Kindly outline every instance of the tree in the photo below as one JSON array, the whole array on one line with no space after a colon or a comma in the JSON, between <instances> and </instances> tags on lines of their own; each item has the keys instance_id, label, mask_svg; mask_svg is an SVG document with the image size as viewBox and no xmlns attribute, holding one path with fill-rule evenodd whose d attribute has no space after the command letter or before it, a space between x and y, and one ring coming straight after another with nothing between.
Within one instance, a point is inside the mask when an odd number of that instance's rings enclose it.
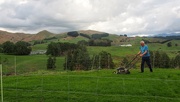
<instances>
[{"instance_id":1,"label":"tree","mask_svg":"<svg viewBox=\"0 0 180 102\"><path fill-rule=\"evenodd\" d=\"M175 67L180 68L180 54L179 54L175 57L174 61Z\"/></svg>"},{"instance_id":2,"label":"tree","mask_svg":"<svg viewBox=\"0 0 180 102\"><path fill-rule=\"evenodd\" d=\"M32 50L29 43L22 41L18 41L15 45L15 54L18 55L29 55L30 54Z\"/></svg>"},{"instance_id":3,"label":"tree","mask_svg":"<svg viewBox=\"0 0 180 102\"><path fill-rule=\"evenodd\" d=\"M92 39L90 40L89 41L89 46L111 46L111 43L112 41L108 39Z\"/></svg>"},{"instance_id":4,"label":"tree","mask_svg":"<svg viewBox=\"0 0 180 102\"><path fill-rule=\"evenodd\" d=\"M69 50L67 55L66 60L64 64L64 69L71 70L71 71L74 70L89 70L91 66L91 60L87 51L86 46L82 45L83 46L79 46L77 49L73 50Z\"/></svg>"},{"instance_id":5,"label":"tree","mask_svg":"<svg viewBox=\"0 0 180 102\"><path fill-rule=\"evenodd\" d=\"M159 52L160 51L156 51L154 55L154 67L156 67L160 68L161 56Z\"/></svg>"},{"instance_id":6,"label":"tree","mask_svg":"<svg viewBox=\"0 0 180 102\"><path fill-rule=\"evenodd\" d=\"M171 68L175 68L176 64L175 66L175 61L173 57L170 61L170 66Z\"/></svg>"},{"instance_id":7,"label":"tree","mask_svg":"<svg viewBox=\"0 0 180 102\"><path fill-rule=\"evenodd\" d=\"M90 39L92 38L90 36L86 34L80 33L80 36Z\"/></svg>"},{"instance_id":8,"label":"tree","mask_svg":"<svg viewBox=\"0 0 180 102\"><path fill-rule=\"evenodd\" d=\"M99 55L93 55L92 60L92 66L91 64L92 69L98 69L100 66L99 59Z\"/></svg>"},{"instance_id":9,"label":"tree","mask_svg":"<svg viewBox=\"0 0 180 102\"><path fill-rule=\"evenodd\" d=\"M113 68L114 66L113 60L112 59L111 54L104 51L101 51L99 54L100 63L100 67L103 68Z\"/></svg>"},{"instance_id":10,"label":"tree","mask_svg":"<svg viewBox=\"0 0 180 102\"><path fill-rule=\"evenodd\" d=\"M169 41L167 44L168 47L171 47L172 45L171 41L170 43Z\"/></svg>"},{"instance_id":11,"label":"tree","mask_svg":"<svg viewBox=\"0 0 180 102\"><path fill-rule=\"evenodd\" d=\"M73 32L68 32L67 35L70 36L75 37L79 36L79 33L76 31L71 31Z\"/></svg>"},{"instance_id":12,"label":"tree","mask_svg":"<svg viewBox=\"0 0 180 102\"><path fill-rule=\"evenodd\" d=\"M103 37L108 37L110 35L107 33L103 33L101 34L94 34L90 37L93 39L101 39Z\"/></svg>"},{"instance_id":13,"label":"tree","mask_svg":"<svg viewBox=\"0 0 180 102\"><path fill-rule=\"evenodd\" d=\"M88 45L88 42L84 40L80 40L82 41L78 41L77 44L78 45Z\"/></svg>"},{"instance_id":14,"label":"tree","mask_svg":"<svg viewBox=\"0 0 180 102\"><path fill-rule=\"evenodd\" d=\"M160 67L163 68L169 68L170 59L168 55L166 54L168 53L163 52L160 59L161 59L160 63Z\"/></svg>"},{"instance_id":15,"label":"tree","mask_svg":"<svg viewBox=\"0 0 180 102\"><path fill-rule=\"evenodd\" d=\"M127 34L124 34L125 37L127 37Z\"/></svg>"},{"instance_id":16,"label":"tree","mask_svg":"<svg viewBox=\"0 0 180 102\"><path fill-rule=\"evenodd\" d=\"M176 46L178 46L177 42L175 45Z\"/></svg>"},{"instance_id":17,"label":"tree","mask_svg":"<svg viewBox=\"0 0 180 102\"><path fill-rule=\"evenodd\" d=\"M7 41L3 43L2 46L3 51L1 52L8 54L14 54L15 52L15 46L13 42Z\"/></svg>"},{"instance_id":18,"label":"tree","mask_svg":"<svg viewBox=\"0 0 180 102\"><path fill-rule=\"evenodd\" d=\"M48 55L55 56L59 56L60 50L60 48L57 43L52 42L48 45L46 54Z\"/></svg>"},{"instance_id":19,"label":"tree","mask_svg":"<svg viewBox=\"0 0 180 102\"><path fill-rule=\"evenodd\" d=\"M62 56L63 55L70 50L74 50L78 48L78 45L77 44L69 43L62 43L60 42L56 43L52 42L48 45L46 54L48 55L57 56Z\"/></svg>"},{"instance_id":20,"label":"tree","mask_svg":"<svg viewBox=\"0 0 180 102\"><path fill-rule=\"evenodd\" d=\"M47 61L47 69L55 69L56 67L55 63L56 65L56 57L49 56L48 60Z\"/></svg>"},{"instance_id":21,"label":"tree","mask_svg":"<svg viewBox=\"0 0 180 102\"><path fill-rule=\"evenodd\" d=\"M3 51L2 45L0 43L0 53L4 52Z\"/></svg>"}]
</instances>

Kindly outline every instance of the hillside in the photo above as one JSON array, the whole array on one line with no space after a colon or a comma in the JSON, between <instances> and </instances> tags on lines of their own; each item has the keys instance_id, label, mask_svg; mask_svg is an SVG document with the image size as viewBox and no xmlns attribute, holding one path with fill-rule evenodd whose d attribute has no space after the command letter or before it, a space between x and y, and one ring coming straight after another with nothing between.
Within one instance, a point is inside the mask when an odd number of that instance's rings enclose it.
<instances>
[{"instance_id":1,"label":"hillside","mask_svg":"<svg viewBox=\"0 0 180 102\"><path fill-rule=\"evenodd\" d=\"M21 41L27 41L27 42L35 40L42 40L49 37L55 36L56 35L52 33L45 30L43 31L42 31L36 34L32 34L22 33L13 33L5 31L0 31L0 43L2 43L8 41L14 42Z\"/></svg>"},{"instance_id":2,"label":"hillside","mask_svg":"<svg viewBox=\"0 0 180 102\"><path fill-rule=\"evenodd\" d=\"M13 33L4 31L0 31L0 43L2 43L6 41L16 42L22 40L26 41L25 38L30 38L33 36L31 34L19 33Z\"/></svg>"},{"instance_id":3,"label":"hillside","mask_svg":"<svg viewBox=\"0 0 180 102\"><path fill-rule=\"evenodd\" d=\"M68 37L67 34L68 32L61 33L59 34L55 34L50 32L46 30L41 31L36 34L19 33L13 33L5 31L0 30L0 44L7 41L15 42L20 41L26 41L28 42L36 40L42 40L54 37L61 39L62 38L64 39ZM102 34L105 32L101 32L92 30L81 30L76 32L80 33L79 34L81 33L86 34L90 36L93 34Z\"/></svg>"},{"instance_id":4,"label":"hillside","mask_svg":"<svg viewBox=\"0 0 180 102\"><path fill-rule=\"evenodd\" d=\"M102 32L93 30L81 30L77 32L79 33L88 34L88 35L97 34L101 34L106 32Z\"/></svg>"}]
</instances>

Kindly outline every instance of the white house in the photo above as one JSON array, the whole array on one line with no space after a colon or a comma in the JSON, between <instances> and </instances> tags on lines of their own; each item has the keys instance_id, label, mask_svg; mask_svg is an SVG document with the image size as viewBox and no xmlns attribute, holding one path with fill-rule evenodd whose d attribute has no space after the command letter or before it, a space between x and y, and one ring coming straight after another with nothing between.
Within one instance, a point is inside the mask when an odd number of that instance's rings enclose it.
<instances>
[{"instance_id":1,"label":"white house","mask_svg":"<svg viewBox=\"0 0 180 102\"><path fill-rule=\"evenodd\" d=\"M131 47L133 45L129 44L125 44L127 45L119 45L122 47Z\"/></svg>"}]
</instances>

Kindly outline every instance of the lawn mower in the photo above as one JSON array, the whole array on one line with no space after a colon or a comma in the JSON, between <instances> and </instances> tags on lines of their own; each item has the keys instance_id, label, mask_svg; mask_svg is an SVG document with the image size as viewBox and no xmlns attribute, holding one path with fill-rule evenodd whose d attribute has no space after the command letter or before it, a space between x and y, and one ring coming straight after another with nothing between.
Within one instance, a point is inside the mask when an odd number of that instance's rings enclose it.
<instances>
[{"instance_id":1,"label":"lawn mower","mask_svg":"<svg viewBox=\"0 0 180 102\"><path fill-rule=\"evenodd\" d=\"M117 70L113 72L116 74L130 74L130 71L129 71L133 66L141 57L137 56L140 54L137 54L130 62L123 67L121 67L117 68Z\"/></svg>"}]
</instances>

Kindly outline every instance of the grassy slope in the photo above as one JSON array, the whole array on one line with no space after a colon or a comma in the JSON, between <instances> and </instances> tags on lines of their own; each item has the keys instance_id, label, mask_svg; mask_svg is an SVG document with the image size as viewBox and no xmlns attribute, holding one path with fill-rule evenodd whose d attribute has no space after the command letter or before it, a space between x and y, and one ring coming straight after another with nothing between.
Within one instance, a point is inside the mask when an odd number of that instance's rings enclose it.
<instances>
[{"instance_id":1,"label":"grassy slope","mask_svg":"<svg viewBox=\"0 0 180 102\"><path fill-rule=\"evenodd\" d=\"M167 102L180 102L180 91L179 87L180 81L179 79L180 75L180 70L155 69L154 73L150 73L148 69L146 69L144 74L138 73L138 70L131 70L131 75L122 75L112 74L112 70L87 71L87 72L82 71L76 72L62 72L44 71L40 71L35 73L31 73L30 75L13 76L5 77L3 78L4 86L4 101L8 101L30 102L34 101L35 102L60 102L58 101L65 102L106 102L142 102L148 101Z\"/></svg>"}]
</instances>

